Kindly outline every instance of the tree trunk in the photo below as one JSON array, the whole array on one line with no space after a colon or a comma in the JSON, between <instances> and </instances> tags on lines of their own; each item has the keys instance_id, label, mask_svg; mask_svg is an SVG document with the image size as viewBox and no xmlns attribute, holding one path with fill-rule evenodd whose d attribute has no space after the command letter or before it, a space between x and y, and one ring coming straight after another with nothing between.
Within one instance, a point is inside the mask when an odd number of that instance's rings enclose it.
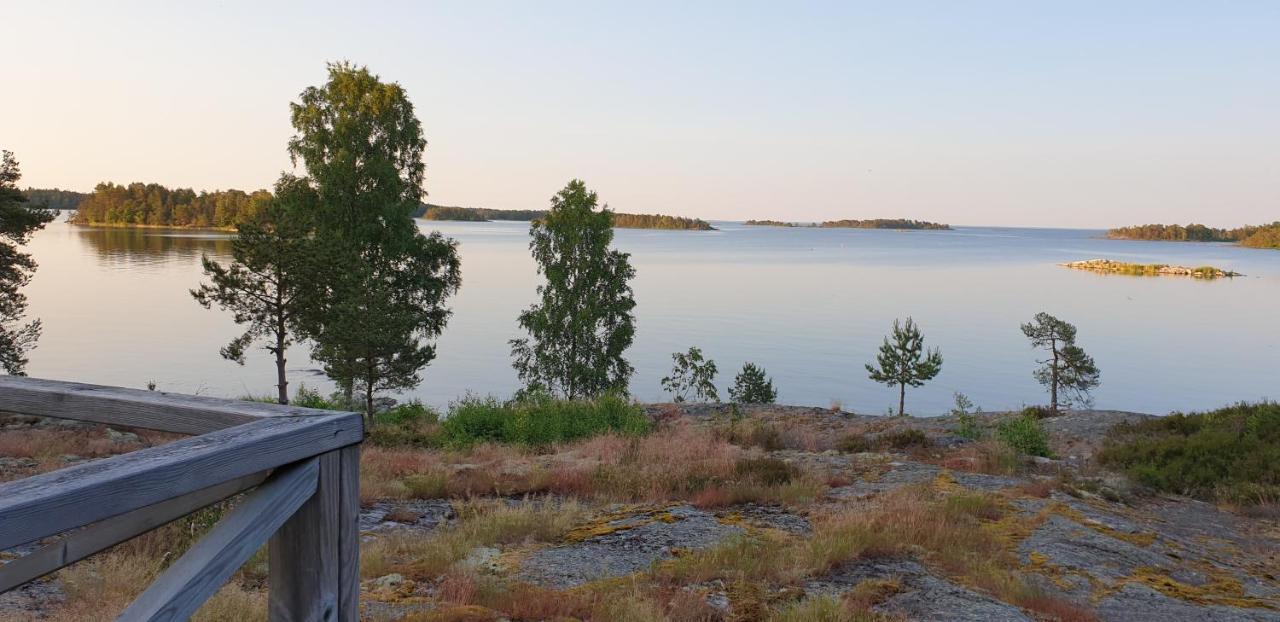
<instances>
[{"instance_id":1,"label":"tree trunk","mask_svg":"<svg viewBox=\"0 0 1280 622\"><path fill-rule=\"evenodd\" d=\"M283 327L283 321L281 321L276 334L276 344L275 355L277 372L278 402L283 405L289 404L288 391L288 385L286 375L286 357L285 359L286 336Z\"/></svg>"},{"instance_id":2,"label":"tree trunk","mask_svg":"<svg viewBox=\"0 0 1280 622\"><path fill-rule=\"evenodd\" d=\"M1059 360L1058 351L1056 345L1056 341L1052 341L1051 348L1053 357L1051 371L1051 409L1053 413L1058 413L1058 397L1059 375Z\"/></svg>"},{"instance_id":3,"label":"tree trunk","mask_svg":"<svg viewBox=\"0 0 1280 622\"><path fill-rule=\"evenodd\" d=\"M900 383L900 391L899 416L904 416L905 392L905 383Z\"/></svg>"}]
</instances>

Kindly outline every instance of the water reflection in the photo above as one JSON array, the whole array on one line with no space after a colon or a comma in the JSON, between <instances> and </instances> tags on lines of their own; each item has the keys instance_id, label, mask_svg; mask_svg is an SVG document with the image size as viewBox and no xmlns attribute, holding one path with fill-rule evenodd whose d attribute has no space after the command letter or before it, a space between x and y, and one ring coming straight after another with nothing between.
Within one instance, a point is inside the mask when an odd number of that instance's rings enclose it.
<instances>
[{"instance_id":1,"label":"water reflection","mask_svg":"<svg viewBox=\"0 0 1280 622\"><path fill-rule=\"evenodd\" d=\"M73 231L102 261L130 264L152 264L181 259L198 259L203 253L218 257L226 257L231 254L232 238L230 234L215 232L191 232L179 230L126 228L120 227L83 227L74 226Z\"/></svg>"}]
</instances>

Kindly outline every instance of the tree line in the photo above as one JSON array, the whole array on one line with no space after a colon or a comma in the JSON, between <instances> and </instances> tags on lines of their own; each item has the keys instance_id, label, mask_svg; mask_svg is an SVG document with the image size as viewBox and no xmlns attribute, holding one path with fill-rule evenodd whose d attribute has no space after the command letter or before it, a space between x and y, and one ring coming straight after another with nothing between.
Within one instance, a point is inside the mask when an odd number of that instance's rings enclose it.
<instances>
[{"instance_id":1,"label":"tree line","mask_svg":"<svg viewBox=\"0 0 1280 622\"><path fill-rule=\"evenodd\" d=\"M745 225L758 226L828 228L888 229L903 230L952 230L951 226L947 224L908 219L849 219L835 220L804 224L767 219L759 220L746 220Z\"/></svg>"},{"instance_id":2,"label":"tree line","mask_svg":"<svg viewBox=\"0 0 1280 622\"><path fill-rule=\"evenodd\" d=\"M549 210L510 210L448 206L427 205L422 218L429 220L476 221L503 220L520 221L539 221L547 217ZM633 228L679 230L716 230L709 223L701 219L657 214L633 214L612 212L612 226L618 228Z\"/></svg>"},{"instance_id":3,"label":"tree line","mask_svg":"<svg viewBox=\"0 0 1280 622\"><path fill-rule=\"evenodd\" d=\"M23 193L26 197L29 204L33 206L38 206L44 209L61 211L66 210L75 210L83 200L90 195L79 192L54 188L48 189L27 188Z\"/></svg>"},{"instance_id":4,"label":"tree line","mask_svg":"<svg viewBox=\"0 0 1280 622\"><path fill-rule=\"evenodd\" d=\"M229 229L249 221L272 201L272 193L265 190L247 192L236 189L210 192L181 188L171 189L160 184L135 182L125 185L104 182L97 185L92 193L81 201L71 222L88 225L112 225L217 228Z\"/></svg>"},{"instance_id":5,"label":"tree line","mask_svg":"<svg viewBox=\"0 0 1280 622\"><path fill-rule=\"evenodd\" d=\"M1108 230L1107 237L1113 239L1168 241L1221 242L1236 242L1243 246L1258 248L1280 248L1280 220L1271 224L1253 225L1230 229L1214 228L1199 224L1178 225L1174 224L1150 224L1115 228Z\"/></svg>"}]
</instances>

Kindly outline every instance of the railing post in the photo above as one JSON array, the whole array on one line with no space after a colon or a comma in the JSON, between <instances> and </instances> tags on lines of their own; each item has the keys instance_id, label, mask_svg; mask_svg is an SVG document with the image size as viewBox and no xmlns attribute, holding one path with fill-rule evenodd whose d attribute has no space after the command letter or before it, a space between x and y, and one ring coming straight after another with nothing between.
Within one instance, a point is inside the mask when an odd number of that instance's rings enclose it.
<instances>
[{"instance_id":1,"label":"railing post","mask_svg":"<svg viewBox=\"0 0 1280 622\"><path fill-rule=\"evenodd\" d=\"M358 618L358 552L359 542L358 525L359 445L346 447L319 455L319 475L316 494L287 521L270 541L269 600L269 621L274 622L355 622Z\"/></svg>"}]
</instances>

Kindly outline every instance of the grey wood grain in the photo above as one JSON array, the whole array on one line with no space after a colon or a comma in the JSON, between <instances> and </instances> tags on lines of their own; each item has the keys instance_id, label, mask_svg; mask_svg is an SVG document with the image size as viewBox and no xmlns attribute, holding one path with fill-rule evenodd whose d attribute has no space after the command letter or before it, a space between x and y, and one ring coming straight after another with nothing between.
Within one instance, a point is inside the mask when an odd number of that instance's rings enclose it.
<instances>
[{"instance_id":1,"label":"grey wood grain","mask_svg":"<svg viewBox=\"0 0 1280 622\"><path fill-rule=\"evenodd\" d=\"M163 445L77 465L60 470L0 484L0 550L131 511L214 485L363 441L363 421L358 413L334 413L325 415L267 418Z\"/></svg>"},{"instance_id":2,"label":"grey wood grain","mask_svg":"<svg viewBox=\"0 0 1280 622\"><path fill-rule=\"evenodd\" d=\"M104 386L24 377L0 376L0 411L53 417L190 434L200 434L246 423L262 417L330 415L334 412L293 406Z\"/></svg>"},{"instance_id":3,"label":"grey wood grain","mask_svg":"<svg viewBox=\"0 0 1280 622\"><path fill-rule=\"evenodd\" d=\"M338 533L341 463L338 451L330 451L318 457L319 473L316 493L277 531L270 541L268 619L272 622L331 622L337 619L338 595Z\"/></svg>"},{"instance_id":4,"label":"grey wood grain","mask_svg":"<svg viewBox=\"0 0 1280 622\"><path fill-rule=\"evenodd\" d=\"M341 473L339 499L338 543L339 569L338 620L342 622L357 622L359 615L359 597L360 583L359 568L360 546L359 518L360 506L359 494L360 482L360 445L351 445L340 450L341 462Z\"/></svg>"},{"instance_id":5,"label":"grey wood grain","mask_svg":"<svg viewBox=\"0 0 1280 622\"><path fill-rule=\"evenodd\" d=\"M316 458L282 468L265 483L250 494L207 534L160 575L121 615L117 620L158 622L186 620L235 573L274 532L310 498L315 495L319 469Z\"/></svg>"},{"instance_id":6,"label":"grey wood grain","mask_svg":"<svg viewBox=\"0 0 1280 622\"><path fill-rule=\"evenodd\" d=\"M55 542L0 566L0 593L9 590L146 532L257 485L268 476L266 471L206 488L102 521L71 533Z\"/></svg>"}]
</instances>

